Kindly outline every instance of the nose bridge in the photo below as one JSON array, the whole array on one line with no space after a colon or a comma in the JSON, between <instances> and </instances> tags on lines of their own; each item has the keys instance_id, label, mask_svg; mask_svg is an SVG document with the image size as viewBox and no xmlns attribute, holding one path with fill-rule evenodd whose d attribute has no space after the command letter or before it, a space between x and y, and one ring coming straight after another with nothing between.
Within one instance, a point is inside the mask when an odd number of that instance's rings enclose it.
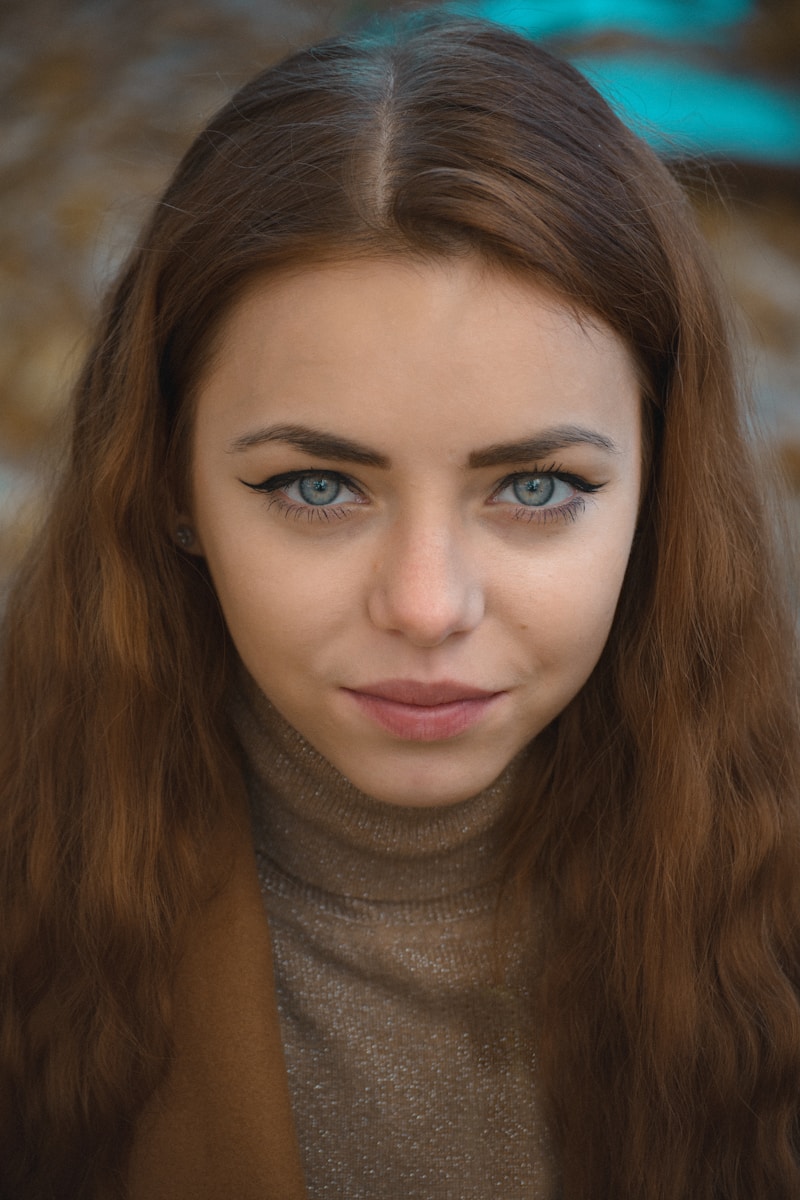
<instances>
[{"instance_id":1,"label":"nose bridge","mask_svg":"<svg viewBox=\"0 0 800 1200\"><path fill-rule=\"evenodd\" d=\"M482 619L484 608L483 593L478 570L468 537L460 521L430 506L406 513L395 521L390 535L384 543L376 565L368 603L371 619L382 628L403 633L409 640L420 645L439 645L454 633L470 631Z\"/></svg>"}]
</instances>

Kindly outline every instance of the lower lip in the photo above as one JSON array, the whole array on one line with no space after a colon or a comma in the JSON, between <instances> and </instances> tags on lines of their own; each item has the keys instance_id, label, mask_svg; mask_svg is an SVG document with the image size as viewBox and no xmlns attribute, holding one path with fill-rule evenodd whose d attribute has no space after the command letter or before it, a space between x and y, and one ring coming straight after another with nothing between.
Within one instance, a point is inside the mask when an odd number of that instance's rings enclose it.
<instances>
[{"instance_id":1,"label":"lower lip","mask_svg":"<svg viewBox=\"0 0 800 1200\"><path fill-rule=\"evenodd\" d=\"M369 694L347 690L363 713L389 733L406 740L429 742L444 740L455 737L476 725L501 698L504 693L496 693L483 697L459 700L432 706L413 705L390 700Z\"/></svg>"}]
</instances>

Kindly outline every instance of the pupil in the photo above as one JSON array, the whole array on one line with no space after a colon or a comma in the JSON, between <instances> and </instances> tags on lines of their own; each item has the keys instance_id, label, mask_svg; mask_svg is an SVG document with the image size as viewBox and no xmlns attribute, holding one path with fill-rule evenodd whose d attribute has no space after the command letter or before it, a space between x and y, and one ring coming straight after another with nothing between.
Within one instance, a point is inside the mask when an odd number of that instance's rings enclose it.
<instances>
[{"instance_id":1,"label":"pupil","mask_svg":"<svg viewBox=\"0 0 800 1200\"><path fill-rule=\"evenodd\" d=\"M312 476L303 478L299 482L299 491L304 501L312 505L321 506L329 503L337 497L341 485L338 481L325 476Z\"/></svg>"},{"instance_id":2,"label":"pupil","mask_svg":"<svg viewBox=\"0 0 800 1200\"><path fill-rule=\"evenodd\" d=\"M555 487L555 479L551 476L533 476L515 482L514 491L516 498L523 504L529 506L541 506L548 502L552 497Z\"/></svg>"}]
</instances>

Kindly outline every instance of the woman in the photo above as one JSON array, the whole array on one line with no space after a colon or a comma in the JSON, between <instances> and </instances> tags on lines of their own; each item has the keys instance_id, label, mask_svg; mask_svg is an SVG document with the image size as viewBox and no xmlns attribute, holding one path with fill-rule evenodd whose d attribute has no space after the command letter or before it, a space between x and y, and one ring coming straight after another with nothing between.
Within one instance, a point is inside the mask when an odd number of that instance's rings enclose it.
<instances>
[{"instance_id":1,"label":"woman","mask_svg":"<svg viewBox=\"0 0 800 1200\"><path fill-rule=\"evenodd\" d=\"M664 168L575 71L512 33L476 22L422 15L297 54L244 87L192 145L118 283L76 393L71 460L7 609L2 693L4 1197L637 1196L661 1199L797 1195L800 1061L797 718L792 627L769 540L762 475L739 428L725 322L685 199Z\"/></svg>"}]
</instances>

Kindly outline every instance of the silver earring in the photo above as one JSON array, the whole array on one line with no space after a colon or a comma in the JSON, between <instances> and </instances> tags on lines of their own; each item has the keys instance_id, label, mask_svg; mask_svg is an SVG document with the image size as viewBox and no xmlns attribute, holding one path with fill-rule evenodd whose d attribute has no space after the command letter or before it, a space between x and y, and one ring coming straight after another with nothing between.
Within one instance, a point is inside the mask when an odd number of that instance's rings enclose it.
<instances>
[{"instance_id":1,"label":"silver earring","mask_svg":"<svg viewBox=\"0 0 800 1200\"><path fill-rule=\"evenodd\" d=\"M175 534L175 540L182 548L186 549L192 545L195 539L194 531L189 527L185 525L181 525L177 527Z\"/></svg>"}]
</instances>

